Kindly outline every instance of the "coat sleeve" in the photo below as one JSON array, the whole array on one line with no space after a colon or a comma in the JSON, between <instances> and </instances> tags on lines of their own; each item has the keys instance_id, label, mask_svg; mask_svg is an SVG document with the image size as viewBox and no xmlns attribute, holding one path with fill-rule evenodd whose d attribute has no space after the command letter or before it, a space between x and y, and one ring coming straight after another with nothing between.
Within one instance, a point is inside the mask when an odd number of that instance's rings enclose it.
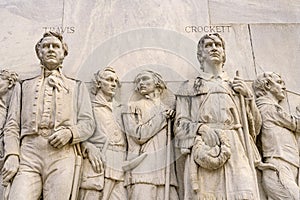
<instances>
[{"instance_id":1,"label":"coat sleeve","mask_svg":"<svg viewBox=\"0 0 300 200\"><path fill-rule=\"evenodd\" d=\"M290 114L285 111L285 110L281 108L283 107L275 106L275 109L270 109L266 111L268 120L277 125L278 126L280 126L290 130L294 132L300 133L300 118L296 116Z\"/></svg>"},{"instance_id":2,"label":"coat sleeve","mask_svg":"<svg viewBox=\"0 0 300 200\"><path fill-rule=\"evenodd\" d=\"M93 134L88 140L88 142L94 144L97 148L102 149L107 140L108 140L107 135L108 135L115 130L109 129L112 127L108 125L112 123L108 121L113 119L109 119L104 115L107 115L108 114L104 107L101 107L93 106L93 110L95 122L95 130Z\"/></svg>"},{"instance_id":3,"label":"coat sleeve","mask_svg":"<svg viewBox=\"0 0 300 200\"><path fill-rule=\"evenodd\" d=\"M165 126L166 128L167 122L166 118L163 114L163 109L162 109L158 107L155 109L151 109L153 114L151 118L147 120L146 121L142 120L143 113L143 109L145 109L133 104L129 105L128 113L127 114L123 116L124 124L127 136L128 137L132 138L135 142L139 144L143 144L145 143L155 135L161 131Z\"/></svg>"},{"instance_id":4,"label":"coat sleeve","mask_svg":"<svg viewBox=\"0 0 300 200\"><path fill-rule=\"evenodd\" d=\"M20 110L21 92L21 88L19 83L17 82L13 89L9 102L6 121L4 128L4 145L5 157L9 156L10 155L18 155L19 157L20 147Z\"/></svg>"},{"instance_id":5,"label":"coat sleeve","mask_svg":"<svg viewBox=\"0 0 300 200\"><path fill-rule=\"evenodd\" d=\"M71 143L74 144L87 140L94 133L95 125L92 109L89 93L84 83L80 82L78 83L77 104L77 124L74 125L70 127L67 127L71 130L73 138L72 139Z\"/></svg>"},{"instance_id":6,"label":"coat sleeve","mask_svg":"<svg viewBox=\"0 0 300 200\"><path fill-rule=\"evenodd\" d=\"M192 97L188 96L177 96L176 101L176 114L174 128L176 146L183 148L191 148L194 143L194 139L197 134L198 130L203 123L201 123L198 121L192 120L191 115L190 113L193 108L192 107Z\"/></svg>"}]
</instances>

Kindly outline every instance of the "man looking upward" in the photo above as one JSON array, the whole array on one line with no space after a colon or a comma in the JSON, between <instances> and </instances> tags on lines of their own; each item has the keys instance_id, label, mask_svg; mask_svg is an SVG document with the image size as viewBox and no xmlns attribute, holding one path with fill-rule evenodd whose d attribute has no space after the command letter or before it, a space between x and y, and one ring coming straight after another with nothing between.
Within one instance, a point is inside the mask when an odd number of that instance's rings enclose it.
<instances>
[{"instance_id":1,"label":"man looking upward","mask_svg":"<svg viewBox=\"0 0 300 200\"><path fill-rule=\"evenodd\" d=\"M186 161L185 170L185 199L225 199L229 200L234 199L259 199L257 183L254 166L254 158L252 150L251 141L248 137L256 134L259 130L261 122L259 113L253 101L253 96L251 91L244 82L237 77L231 81L223 69L226 58L225 53L225 43L218 33L204 35L199 41L197 56L203 71L196 79L182 89L177 96L175 131L177 141L177 145L181 148L181 152L188 155ZM246 127L241 127L241 103L240 98L241 94L246 99L245 106L249 112L246 116L254 116L251 124L256 125L249 128L250 135L244 131Z\"/></svg>"}]
</instances>

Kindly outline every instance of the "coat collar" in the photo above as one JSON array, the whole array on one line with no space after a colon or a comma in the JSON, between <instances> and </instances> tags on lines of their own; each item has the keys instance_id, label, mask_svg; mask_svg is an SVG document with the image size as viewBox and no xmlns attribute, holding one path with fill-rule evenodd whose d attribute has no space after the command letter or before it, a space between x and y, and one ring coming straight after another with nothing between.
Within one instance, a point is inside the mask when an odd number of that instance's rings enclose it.
<instances>
[{"instance_id":1,"label":"coat collar","mask_svg":"<svg viewBox=\"0 0 300 200\"><path fill-rule=\"evenodd\" d=\"M104 97L102 94L98 93L99 94L95 95L95 97L93 101L92 102L93 104L103 107L107 107L111 110L114 110L112 109L113 105L113 102L108 102Z\"/></svg>"},{"instance_id":2,"label":"coat collar","mask_svg":"<svg viewBox=\"0 0 300 200\"><path fill-rule=\"evenodd\" d=\"M265 104L273 105L277 107L281 107L277 102L272 99L265 96L260 96L262 97L258 97L256 100L256 103L258 107L259 107Z\"/></svg>"},{"instance_id":3,"label":"coat collar","mask_svg":"<svg viewBox=\"0 0 300 200\"><path fill-rule=\"evenodd\" d=\"M197 78L203 79L208 81L211 80L215 79L219 79L227 81L229 80L229 77L225 71L223 71L220 75L216 76L212 74L204 72L201 72L200 74Z\"/></svg>"},{"instance_id":4,"label":"coat collar","mask_svg":"<svg viewBox=\"0 0 300 200\"><path fill-rule=\"evenodd\" d=\"M55 85L58 90L61 90L63 88L67 91L69 91L69 88L66 82L67 78L63 75L62 70L62 65L59 65L56 69L52 70L48 70L45 66L41 65L42 72L41 76L43 80L51 75L52 75L51 79L52 78Z\"/></svg>"}]
</instances>

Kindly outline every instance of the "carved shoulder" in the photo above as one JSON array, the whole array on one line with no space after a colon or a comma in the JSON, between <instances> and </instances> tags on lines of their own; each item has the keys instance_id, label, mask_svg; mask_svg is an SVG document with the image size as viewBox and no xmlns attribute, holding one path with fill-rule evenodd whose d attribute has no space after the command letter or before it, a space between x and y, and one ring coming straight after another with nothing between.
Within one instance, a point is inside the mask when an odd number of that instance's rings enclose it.
<instances>
[{"instance_id":1,"label":"carved shoulder","mask_svg":"<svg viewBox=\"0 0 300 200\"><path fill-rule=\"evenodd\" d=\"M78 79L71 77L67 75L64 75L67 79L78 82L83 82Z\"/></svg>"},{"instance_id":2,"label":"carved shoulder","mask_svg":"<svg viewBox=\"0 0 300 200\"><path fill-rule=\"evenodd\" d=\"M188 80L182 83L180 87L179 85L179 90L177 91L175 95L178 96L192 96L196 95L195 92L194 86L196 79L190 79L192 80Z\"/></svg>"},{"instance_id":3,"label":"carved shoulder","mask_svg":"<svg viewBox=\"0 0 300 200\"><path fill-rule=\"evenodd\" d=\"M20 81L21 85L23 83L32 81L40 77L40 75L39 75L29 78L21 80Z\"/></svg>"}]
</instances>

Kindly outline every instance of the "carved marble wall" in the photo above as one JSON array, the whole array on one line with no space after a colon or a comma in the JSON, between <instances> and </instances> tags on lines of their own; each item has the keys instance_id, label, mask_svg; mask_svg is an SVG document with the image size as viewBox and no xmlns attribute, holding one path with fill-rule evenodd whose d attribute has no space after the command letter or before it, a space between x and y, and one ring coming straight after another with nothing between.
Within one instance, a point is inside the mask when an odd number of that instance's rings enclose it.
<instances>
[{"instance_id":1,"label":"carved marble wall","mask_svg":"<svg viewBox=\"0 0 300 200\"><path fill-rule=\"evenodd\" d=\"M261 71L276 71L282 74L288 84L292 112L297 102L292 101L300 94L298 77L300 68L296 67L298 62L299 42L299 15L300 3L296 1L274 1L270 4L266 2L256 1L220 1L210 0L195 1L191 0L183 1L176 0L143 2L129 1L85 1L81 0L73 1L68 0L40 1L32 0L28 1L16 0L12 1L2 0L0 4L1 44L1 68L8 68L20 73L22 78L29 77L39 72L38 62L33 49L36 39L44 32L50 30L63 32L66 41L69 45L70 55L66 58L64 71L71 76L89 81L93 72L108 65L114 66L119 74L122 82L131 82L137 71L146 68L158 69L171 85L177 85L172 81L181 81L191 78L200 69L195 56L197 40L206 32L213 31L220 32L226 40L227 61L225 66L231 75L238 69L244 78L251 80Z\"/></svg>"},{"instance_id":2,"label":"carved marble wall","mask_svg":"<svg viewBox=\"0 0 300 200\"><path fill-rule=\"evenodd\" d=\"M63 33L64 39L69 47L69 55L65 58L63 71L70 76L85 81L88 85L94 72L109 65L114 67L122 84L122 88L116 95L116 99L126 104L134 88L133 79L141 70L148 69L161 73L171 91L175 92L181 83L195 77L200 71L200 67L196 57L197 43L200 37L209 32L218 32L225 38L227 59L224 67L231 78L235 75L236 70L239 70L241 77L250 83L263 71L274 71L280 73L286 82L288 100L282 104L292 113L296 112L296 106L300 105L300 69L298 65L300 49L300 2L293 0L244 1L206 0L173 0L167 1L155 0L151 1L121 0L78 0L74 1L70 0L0 0L0 7L0 67L16 71L22 79L28 78L40 73L39 61L36 56L34 48L37 41L45 31L57 31Z\"/></svg>"}]
</instances>

